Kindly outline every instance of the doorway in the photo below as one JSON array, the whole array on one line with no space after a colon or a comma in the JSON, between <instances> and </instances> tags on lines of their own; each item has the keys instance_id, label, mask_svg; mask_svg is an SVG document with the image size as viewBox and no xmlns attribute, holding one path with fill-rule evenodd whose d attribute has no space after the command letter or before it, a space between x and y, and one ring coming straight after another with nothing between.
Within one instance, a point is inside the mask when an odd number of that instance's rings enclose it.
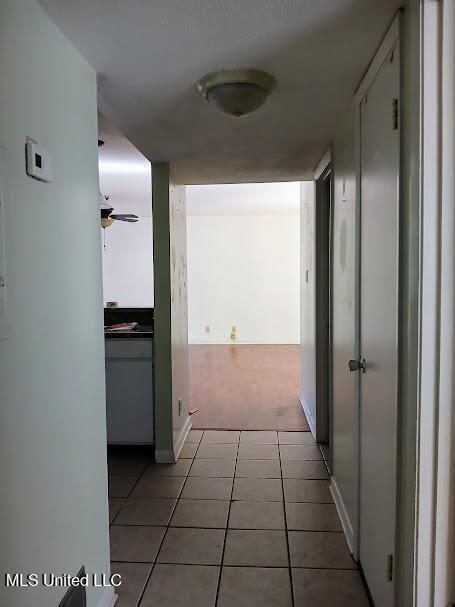
<instances>
[{"instance_id":1,"label":"doorway","mask_svg":"<svg viewBox=\"0 0 455 607\"><path fill-rule=\"evenodd\" d=\"M300 375L299 354L300 332L300 183L262 183L258 184L227 184L187 186L188 304L190 389L190 404L193 427L203 429L246 430L308 430L306 420L298 400Z\"/></svg>"},{"instance_id":2,"label":"doorway","mask_svg":"<svg viewBox=\"0 0 455 607\"><path fill-rule=\"evenodd\" d=\"M316 205L315 209L316 241L316 270L315 274L316 282L315 296L316 300L315 318L316 328L316 388L317 412L316 439L320 443L329 472L331 465L331 455L330 451L332 420L331 390L332 374L332 339L331 335L332 293L332 262L333 220L332 171L329 156L328 163L316 180Z\"/></svg>"}]
</instances>

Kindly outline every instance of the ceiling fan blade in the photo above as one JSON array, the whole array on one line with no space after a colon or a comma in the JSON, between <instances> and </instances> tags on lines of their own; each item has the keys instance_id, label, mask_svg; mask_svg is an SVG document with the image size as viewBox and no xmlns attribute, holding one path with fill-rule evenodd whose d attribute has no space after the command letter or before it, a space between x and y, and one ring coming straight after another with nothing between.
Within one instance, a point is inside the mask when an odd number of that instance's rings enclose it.
<instances>
[{"instance_id":1,"label":"ceiling fan blade","mask_svg":"<svg viewBox=\"0 0 455 607\"><path fill-rule=\"evenodd\" d=\"M111 218L115 220L123 221L128 222L137 222L139 217L133 214L111 214L110 217Z\"/></svg>"}]
</instances>

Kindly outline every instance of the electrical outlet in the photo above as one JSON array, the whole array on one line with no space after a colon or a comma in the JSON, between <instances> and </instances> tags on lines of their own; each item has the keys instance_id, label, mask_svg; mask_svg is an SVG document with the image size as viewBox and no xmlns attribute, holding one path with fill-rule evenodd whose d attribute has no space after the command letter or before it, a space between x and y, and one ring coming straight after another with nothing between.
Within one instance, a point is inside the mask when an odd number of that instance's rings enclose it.
<instances>
[{"instance_id":1,"label":"electrical outlet","mask_svg":"<svg viewBox=\"0 0 455 607\"><path fill-rule=\"evenodd\" d=\"M232 326L231 335L231 337L230 337L232 341L235 341L236 337L236 326Z\"/></svg>"},{"instance_id":2,"label":"electrical outlet","mask_svg":"<svg viewBox=\"0 0 455 607\"><path fill-rule=\"evenodd\" d=\"M182 412L183 402L182 398L179 398L178 401L178 415L180 416Z\"/></svg>"},{"instance_id":3,"label":"electrical outlet","mask_svg":"<svg viewBox=\"0 0 455 607\"><path fill-rule=\"evenodd\" d=\"M210 327L211 326L207 325L205 327L205 333L210 333Z\"/></svg>"}]
</instances>

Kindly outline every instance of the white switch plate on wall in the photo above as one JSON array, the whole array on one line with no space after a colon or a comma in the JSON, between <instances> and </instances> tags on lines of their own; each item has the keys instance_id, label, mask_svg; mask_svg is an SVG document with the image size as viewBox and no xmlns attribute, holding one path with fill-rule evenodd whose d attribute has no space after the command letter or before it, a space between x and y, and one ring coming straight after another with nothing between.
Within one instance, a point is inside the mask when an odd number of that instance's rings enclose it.
<instances>
[{"instance_id":1,"label":"white switch plate on wall","mask_svg":"<svg viewBox=\"0 0 455 607\"><path fill-rule=\"evenodd\" d=\"M28 175L38 180L45 182L52 182L52 168L50 156L46 149L37 142L27 137L26 146L26 170Z\"/></svg>"}]
</instances>

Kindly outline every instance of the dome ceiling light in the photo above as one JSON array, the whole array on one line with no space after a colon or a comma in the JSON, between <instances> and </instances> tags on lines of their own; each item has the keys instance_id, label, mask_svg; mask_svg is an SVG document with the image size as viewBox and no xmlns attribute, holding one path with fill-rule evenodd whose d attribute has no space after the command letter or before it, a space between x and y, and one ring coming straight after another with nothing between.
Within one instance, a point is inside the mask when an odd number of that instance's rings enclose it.
<instances>
[{"instance_id":1,"label":"dome ceiling light","mask_svg":"<svg viewBox=\"0 0 455 607\"><path fill-rule=\"evenodd\" d=\"M201 96L221 111L235 117L240 117L252 113L261 107L276 86L276 81L273 76L259 70L242 68L243 69L225 70L207 73L196 85Z\"/></svg>"}]
</instances>

